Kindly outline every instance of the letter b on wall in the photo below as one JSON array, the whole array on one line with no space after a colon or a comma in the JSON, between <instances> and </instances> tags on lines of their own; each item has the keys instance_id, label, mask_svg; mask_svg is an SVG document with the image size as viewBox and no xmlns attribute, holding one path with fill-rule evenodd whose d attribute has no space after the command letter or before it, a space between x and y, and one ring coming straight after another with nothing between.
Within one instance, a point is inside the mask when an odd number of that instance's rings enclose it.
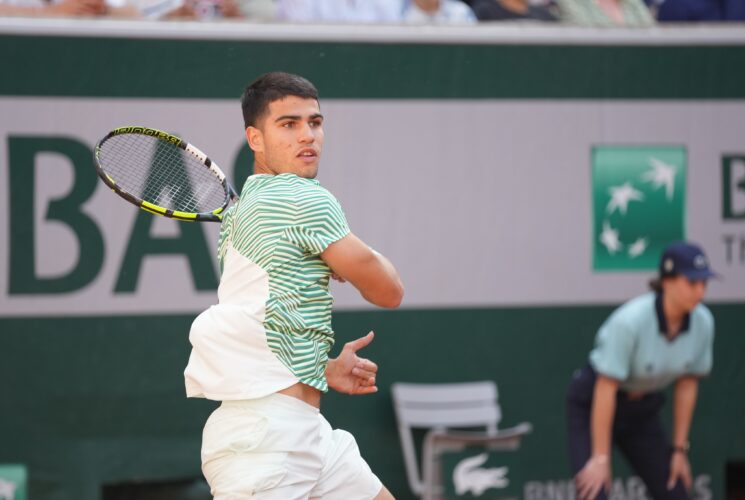
<instances>
[{"instance_id":1,"label":"letter b on wall","mask_svg":"<svg viewBox=\"0 0 745 500\"><path fill-rule=\"evenodd\" d=\"M92 152L85 144L71 138L55 137L24 137L14 136L8 138L9 163L10 251L9 294L43 294L64 293L80 289L92 281L101 270L104 256L104 243L99 229L92 219L81 211L81 207L90 197L96 188L97 178L94 174ZM73 188L63 197L51 200L43 219L56 221L67 226L76 237L79 248L78 259L70 271L63 276L40 277L35 263L36 247L35 215L34 211L36 187L36 158L40 153L62 155L73 167Z\"/></svg>"}]
</instances>

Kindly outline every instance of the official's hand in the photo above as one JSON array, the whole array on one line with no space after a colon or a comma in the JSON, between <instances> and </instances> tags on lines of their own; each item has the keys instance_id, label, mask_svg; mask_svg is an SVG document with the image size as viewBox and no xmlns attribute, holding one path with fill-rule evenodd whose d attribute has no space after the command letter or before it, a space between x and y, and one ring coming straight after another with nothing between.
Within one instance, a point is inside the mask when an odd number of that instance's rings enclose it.
<instances>
[{"instance_id":1,"label":"official's hand","mask_svg":"<svg viewBox=\"0 0 745 500\"><path fill-rule=\"evenodd\" d=\"M692 483L692 476L690 466L687 455L685 453L677 452L672 453L670 465L670 474L667 485L667 490L672 490L679 479L682 481L686 489L690 490Z\"/></svg>"},{"instance_id":2,"label":"official's hand","mask_svg":"<svg viewBox=\"0 0 745 500\"><path fill-rule=\"evenodd\" d=\"M326 376L329 387L344 394L355 395L369 394L377 392L376 379L378 367L374 362L358 356L357 352L371 343L375 334L371 332L363 337L345 344L341 352L337 358L329 360L326 371Z\"/></svg>"},{"instance_id":3,"label":"official's hand","mask_svg":"<svg viewBox=\"0 0 745 500\"><path fill-rule=\"evenodd\" d=\"M610 491L612 477L609 457L605 455L598 455L590 458L581 471L579 471L575 477L575 483L578 500L594 500L603 487L607 493Z\"/></svg>"}]
</instances>

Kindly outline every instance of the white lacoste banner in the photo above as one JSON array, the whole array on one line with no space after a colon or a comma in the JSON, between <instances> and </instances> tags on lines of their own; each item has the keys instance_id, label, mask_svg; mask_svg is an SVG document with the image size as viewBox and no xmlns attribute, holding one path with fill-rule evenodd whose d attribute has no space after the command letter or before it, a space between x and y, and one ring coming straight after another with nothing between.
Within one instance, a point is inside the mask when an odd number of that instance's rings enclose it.
<instances>
[{"instance_id":1,"label":"white lacoste banner","mask_svg":"<svg viewBox=\"0 0 745 500\"><path fill-rule=\"evenodd\" d=\"M396 263L407 287L404 307L441 307L618 303L644 290L663 240L681 235L702 244L723 280L711 283L708 301L740 301L745 295L745 101L671 101L324 100L326 140L319 181L340 199L353 231ZM119 199L97 180L90 160L95 142L112 127L143 124L177 134L201 148L232 177L244 141L238 100L0 98L0 199L4 200L0 229L0 316L196 312L216 301L217 268L213 258L218 225L180 223L144 214ZM367 307L350 286L335 286L337 308Z\"/></svg>"}]
</instances>

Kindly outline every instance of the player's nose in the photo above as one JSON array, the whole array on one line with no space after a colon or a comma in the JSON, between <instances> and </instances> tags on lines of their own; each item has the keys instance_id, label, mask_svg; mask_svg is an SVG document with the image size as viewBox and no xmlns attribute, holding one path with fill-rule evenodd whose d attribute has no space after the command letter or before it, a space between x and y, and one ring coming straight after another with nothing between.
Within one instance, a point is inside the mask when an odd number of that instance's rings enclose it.
<instances>
[{"instance_id":1,"label":"player's nose","mask_svg":"<svg viewBox=\"0 0 745 500\"><path fill-rule=\"evenodd\" d=\"M299 129L299 133L298 140L303 143L313 142L315 139L315 132L313 128L308 123L304 123Z\"/></svg>"}]
</instances>

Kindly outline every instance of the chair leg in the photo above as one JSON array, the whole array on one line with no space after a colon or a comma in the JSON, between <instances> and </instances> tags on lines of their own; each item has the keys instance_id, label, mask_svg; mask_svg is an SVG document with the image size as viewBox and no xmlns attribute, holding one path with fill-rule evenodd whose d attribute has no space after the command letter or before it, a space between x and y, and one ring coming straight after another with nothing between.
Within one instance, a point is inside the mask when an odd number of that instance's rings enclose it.
<instances>
[{"instance_id":1,"label":"chair leg","mask_svg":"<svg viewBox=\"0 0 745 500\"><path fill-rule=\"evenodd\" d=\"M422 450L423 484L423 489L422 500L440 500L444 497L443 493L442 474L440 460L440 451L437 446L435 440L435 431L431 431L425 436Z\"/></svg>"}]
</instances>

